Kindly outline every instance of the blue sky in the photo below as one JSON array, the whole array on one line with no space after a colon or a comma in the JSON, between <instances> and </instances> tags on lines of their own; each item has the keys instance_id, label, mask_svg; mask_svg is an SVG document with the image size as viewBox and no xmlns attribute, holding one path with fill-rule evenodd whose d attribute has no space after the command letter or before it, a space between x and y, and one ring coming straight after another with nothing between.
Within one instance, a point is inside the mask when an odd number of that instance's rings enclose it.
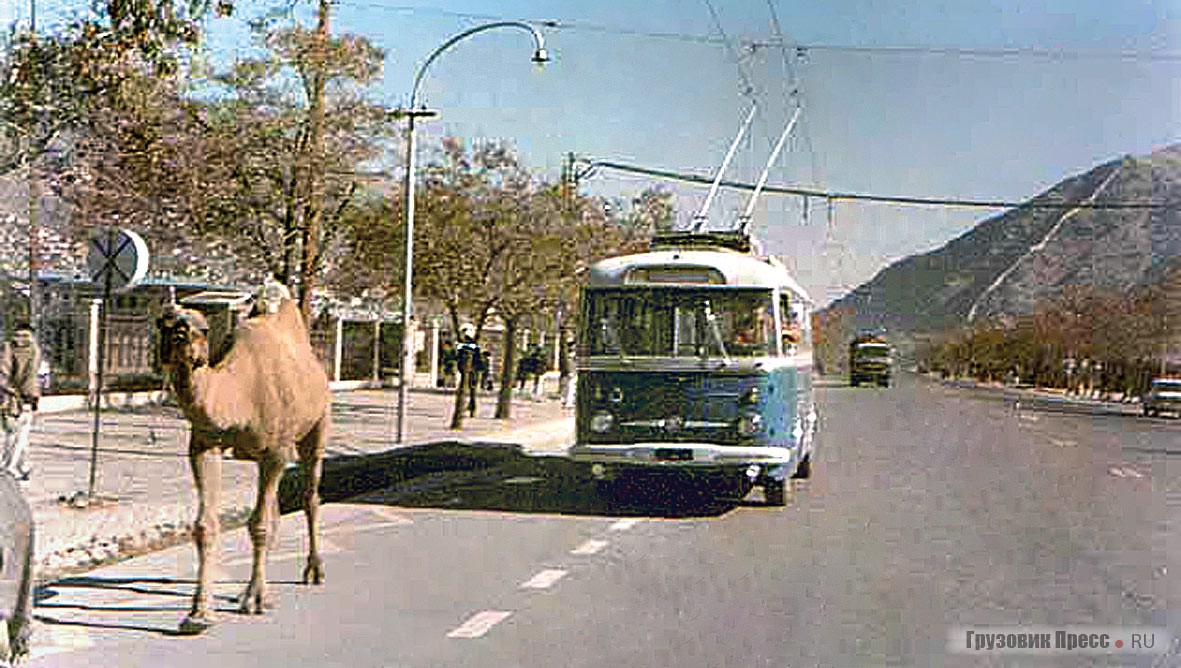
<instances>
[{"instance_id":1,"label":"blue sky","mask_svg":"<svg viewBox=\"0 0 1181 668\"><path fill-rule=\"evenodd\" d=\"M811 48L786 54L798 79L804 108L801 123L771 174L771 183L888 195L1020 200L1104 161L1181 142L1181 0L830 0L824 3L772 0L786 38ZM388 51L384 79L374 98L392 106L406 103L415 70L435 47L460 31L492 19L557 20L563 27L542 29L554 60L540 72L528 62L532 44L526 32L508 29L478 34L444 53L427 71L422 97L443 116L424 127L428 137L502 138L513 142L537 173L556 177L564 153L708 175L717 169L751 101L741 93L740 75L749 77L761 110L726 177L754 182L788 116L788 71L780 49L745 50L742 45L774 38L768 0L711 0L723 32L719 32L705 0L567 0L560 2L437 0L339 0L334 7L333 31L363 34ZM830 225L823 202L814 201L806 221L799 198L763 196L753 226L769 252L780 254L821 304L866 280L893 260L943 245L995 211L839 202ZM604 170L582 184L584 192L629 197L656 181ZM726 194L711 208L712 225L728 227L745 201L744 195ZM681 218L686 223L704 198L705 188L666 185L676 190ZM27 0L0 0L0 23L27 19ZM83 5L79 0L39 0L39 16L49 16ZM213 25L221 34L234 34L232 18ZM313 3L301 0L298 11L310 19ZM245 11L261 0L238 0ZM725 33L733 48L714 41ZM743 75L733 56L742 52Z\"/></svg>"}]
</instances>

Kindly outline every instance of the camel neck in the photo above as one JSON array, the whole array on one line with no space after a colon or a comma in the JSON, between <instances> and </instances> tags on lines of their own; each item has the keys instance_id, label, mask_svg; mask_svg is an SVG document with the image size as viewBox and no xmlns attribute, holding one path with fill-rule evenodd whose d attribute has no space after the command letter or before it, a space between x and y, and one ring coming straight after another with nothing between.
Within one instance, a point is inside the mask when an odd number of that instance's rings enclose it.
<instances>
[{"instance_id":1,"label":"camel neck","mask_svg":"<svg viewBox=\"0 0 1181 668\"><path fill-rule=\"evenodd\" d=\"M187 365L177 365L174 380L174 385L177 395L177 400L185 410L198 403L198 395L203 384L203 376L207 375L209 371L207 367L202 367L195 369Z\"/></svg>"}]
</instances>

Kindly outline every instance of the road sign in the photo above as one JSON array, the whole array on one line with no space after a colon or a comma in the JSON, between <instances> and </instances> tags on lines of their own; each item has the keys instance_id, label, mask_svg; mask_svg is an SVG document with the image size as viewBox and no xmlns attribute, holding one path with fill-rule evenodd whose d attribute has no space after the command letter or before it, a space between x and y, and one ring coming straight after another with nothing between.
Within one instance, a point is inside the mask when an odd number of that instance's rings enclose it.
<instances>
[{"instance_id":1,"label":"road sign","mask_svg":"<svg viewBox=\"0 0 1181 668\"><path fill-rule=\"evenodd\" d=\"M149 253L146 244L138 234L129 230L101 230L93 236L90 243L87 264L89 274L92 281L103 286L109 279L111 290L118 290L133 286L142 280L147 273Z\"/></svg>"}]
</instances>

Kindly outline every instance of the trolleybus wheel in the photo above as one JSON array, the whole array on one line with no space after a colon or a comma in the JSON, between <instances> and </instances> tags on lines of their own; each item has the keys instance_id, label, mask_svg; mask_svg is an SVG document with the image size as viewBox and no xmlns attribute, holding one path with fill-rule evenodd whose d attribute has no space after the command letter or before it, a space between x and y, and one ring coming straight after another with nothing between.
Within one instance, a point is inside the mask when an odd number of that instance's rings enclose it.
<instances>
[{"instance_id":1,"label":"trolleybus wheel","mask_svg":"<svg viewBox=\"0 0 1181 668\"><path fill-rule=\"evenodd\" d=\"M721 480L719 480L712 486L716 496L727 500L742 501L751 491L755 484L753 480L743 472L734 475L730 475Z\"/></svg>"},{"instance_id":2,"label":"trolleybus wheel","mask_svg":"<svg viewBox=\"0 0 1181 668\"><path fill-rule=\"evenodd\" d=\"M787 501L787 491L792 482L785 480L783 481L770 479L764 482L764 495L766 506L782 507L786 505Z\"/></svg>"},{"instance_id":3,"label":"trolleybus wheel","mask_svg":"<svg viewBox=\"0 0 1181 668\"><path fill-rule=\"evenodd\" d=\"M800 461L795 472L792 477L796 479L807 479L811 477L811 453L809 453Z\"/></svg>"}]
</instances>

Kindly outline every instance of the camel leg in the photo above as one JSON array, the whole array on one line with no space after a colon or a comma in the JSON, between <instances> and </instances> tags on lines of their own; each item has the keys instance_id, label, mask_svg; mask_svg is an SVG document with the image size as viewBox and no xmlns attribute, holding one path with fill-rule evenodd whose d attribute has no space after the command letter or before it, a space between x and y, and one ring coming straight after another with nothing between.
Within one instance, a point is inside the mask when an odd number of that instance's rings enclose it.
<instances>
[{"instance_id":1,"label":"camel leg","mask_svg":"<svg viewBox=\"0 0 1181 668\"><path fill-rule=\"evenodd\" d=\"M323 584L324 570L319 553L318 537L319 497L318 491L322 475L323 461L329 418L327 412L320 422L299 444L300 465L304 478L304 510L307 522L308 540L308 555L302 579L304 584Z\"/></svg>"},{"instance_id":2,"label":"camel leg","mask_svg":"<svg viewBox=\"0 0 1181 668\"><path fill-rule=\"evenodd\" d=\"M215 622L209 608L209 603L212 574L216 571L218 564L219 509L221 477L221 454L215 450L200 451L191 440L190 453L190 462L199 499L197 517L192 530L198 558L197 582L189 615L180 624L180 632L191 634L201 633Z\"/></svg>"},{"instance_id":3,"label":"camel leg","mask_svg":"<svg viewBox=\"0 0 1181 668\"><path fill-rule=\"evenodd\" d=\"M265 454L259 462L258 495L254 509L248 521L248 525L252 546L252 567L250 580L239 601L239 612L245 614L261 614L270 606L267 598L265 568L266 556L268 545L273 541L277 522L277 492L284 464L281 457L274 454Z\"/></svg>"}]
</instances>

